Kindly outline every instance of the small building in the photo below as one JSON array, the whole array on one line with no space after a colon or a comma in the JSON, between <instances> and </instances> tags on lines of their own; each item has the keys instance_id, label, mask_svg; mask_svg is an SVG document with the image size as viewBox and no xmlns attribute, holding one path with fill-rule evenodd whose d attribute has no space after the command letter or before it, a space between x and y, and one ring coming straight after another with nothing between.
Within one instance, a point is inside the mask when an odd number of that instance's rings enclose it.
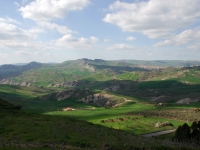
<instances>
[{"instance_id":1,"label":"small building","mask_svg":"<svg viewBox=\"0 0 200 150\"><path fill-rule=\"evenodd\" d=\"M73 109L69 107L65 108L64 107L63 111L72 111Z\"/></svg>"}]
</instances>

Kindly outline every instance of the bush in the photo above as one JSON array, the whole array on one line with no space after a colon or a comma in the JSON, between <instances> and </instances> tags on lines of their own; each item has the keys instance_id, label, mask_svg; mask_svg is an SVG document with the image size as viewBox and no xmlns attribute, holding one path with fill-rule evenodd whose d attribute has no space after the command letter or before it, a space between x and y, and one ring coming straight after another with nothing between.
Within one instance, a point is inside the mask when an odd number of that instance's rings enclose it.
<instances>
[{"instance_id":1,"label":"bush","mask_svg":"<svg viewBox=\"0 0 200 150\"><path fill-rule=\"evenodd\" d=\"M179 141L184 141L190 139L190 126L189 128L188 124L184 123L183 125L178 127L175 133L175 139L177 139Z\"/></svg>"},{"instance_id":2,"label":"bush","mask_svg":"<svg viewBox=\"0 0 200 150\"><path fill-rule=\"evenodd\" d=\"M192 123L191 128L192 130L196 130L194 129L198 128L198 123L196 121Z\"/></svg>"},{"instance_id":3,"label":"bush","mask_svg":"<svg viewBox=\"0 0 200 150\"><path fill-rule=\"evenodd\" d=\"M190 140L197 144L200 144L200 121L197 122L198 121L193 122L190 128L186 123L181 126L178 127L175 133L175 139L179 141L179 142L182 141Z\"/></svg>"}]
</instances>

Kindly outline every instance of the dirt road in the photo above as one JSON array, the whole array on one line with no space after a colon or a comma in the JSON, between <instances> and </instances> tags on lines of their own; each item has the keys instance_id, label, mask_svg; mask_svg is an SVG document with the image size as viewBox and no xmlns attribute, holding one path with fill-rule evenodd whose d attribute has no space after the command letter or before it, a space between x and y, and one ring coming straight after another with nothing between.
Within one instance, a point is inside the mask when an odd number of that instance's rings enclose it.
<instances>
[{"instance_id":1,"label":"dirt road","mask_svg":"<svg viewBox=\"0 0 200 150\"><path fill-rule=\"evenodd\" d=\"M176 131L176 129L172 129L174 130L169 130L157 132L152 133L144 134L141 136L148 137L152 137L161 135L171 133Z\"/></svg>"}]
</instances>

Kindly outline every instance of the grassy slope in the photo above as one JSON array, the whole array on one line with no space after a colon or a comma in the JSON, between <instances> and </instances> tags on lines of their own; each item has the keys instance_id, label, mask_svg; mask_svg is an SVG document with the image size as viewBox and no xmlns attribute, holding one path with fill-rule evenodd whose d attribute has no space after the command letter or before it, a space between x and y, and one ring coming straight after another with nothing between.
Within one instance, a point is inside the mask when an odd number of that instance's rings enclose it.
<instances>
[{"instance_id":1,"label":"grassy slope","mask_svg":"<svg viewBox=\"0 0 200 150\"><path fill-rule=\"evenodd\" d=\"M141 113L147 110L150 110L155 109L154 105L138 103L129 102L124 105L114 109L107 109L100 107L93 109L78 109L74 111L60 112L55 112L57 111L46 113L52 115L67 116L75 118L82 120L85 120L91 122L95 124L99 124L104 126L116 129L120 129L123 130L137 134L142 134L155 131L167 130L168 129L176 128L184 123L184 121L175 120L171 119L167 119L153 116L144 117L143 115L139 115L140 112ZM156 128L155 125L158 121L162 122L166 121L170 121L174 126L172 127ZM131 116L125 113L131 112L132 111L139 113L136 115ZM122 118L125 120L121 121L117 118ZM113 121L109 121L110 119L115 120ZM102 122L103 119L106 122Z\"/></svg>"},{"instance_id":2,"label":"grassy slope","mask_svg":"<svg viewBox=\"0 0 200 150\"><path fill-rule=\"evenodd\" d=\"M19 76L13 77L12 80L16 82L23 82L25 81L31 83L36 86L47 86L51 83L60 83L68 81L78 80L93 81L103 81L108 80L115 79L117 75L132 71L141 71L146 69L137 68L132 64L123 63L119 61L104 61L98 62L90 60L83 60L79 59L81 60L71 61L67 61L60 64L44 65L44 66L37 69L31 70L24 72ZM132 79L136 79L137 75L133 76ZM124 77L122 74L122 78L126 77L126 73Z\"/></svg>"},{"instance_id":3,"label":"grassy slope","mask_svg":"<svg viewBox=\"0 0 200 150\"><path fill-rule=\"evenodd\" d=\"M35 81L33 85L40 86L46 86L51 83L61 83L65 81L70 81L78 79L83 81L85 83L76 88L88 88L91 90L101 92L104 88L118 84L120 84L120 89L117 91L108 93L136 101L150 101L152 97L157 97L162 95L167 96L168 102L174 102L182 98L189 97L195 97L199 95L199 75L200 73L199 68L186 68L180 69L168 68L161 71L141 72L142 70L134 67L134 65L129 65L128 68L126 63L112 62L101 62L99 65L92 61L87 61L87 65L93 66L97 72L92 72L85 68L85 61L80 60L78 61L65 62L61 64L46 66L42 68L25 72L21 76L13 78L13 80L20 81ZM14 86L8 86L4 85L0 87L0 97L6 99L6 100L15 104L21 104L25 111L41 113L48 112L52 115L57 115L68 116L89 121L95 124L99 124L117 129L121 129L139 134L157 130L153 125L158 121L165 121L167 120L152 116L146 118L138 116L131 116L132 118L122 122L112 122L101 123L101 120L115 119L121 117L128 117L122 114L133 110L139 112L148 109L154 108L149 106L144 106L144 104L128 104L121 107L116 110L112 109L106 110L103 108L98 108L94 110L80 110L73 112L58 113L56 110L64 107L81 107L86 108L93 107L93 105L84 104L75 102L76 99L71 98L59 102L53 99L47 101L41 100L37 97L51 92L65 90L62 88L29 88ZM184 122L171 120L176 127ZM139 121L130 120L136 117L140 118ZM135 80L143 82L136 83ZM197 105L193 104L193 107L198 107ZM132 71L137 70L137 73ZM162 129L168 129L167 127Z\"/></svg>"},{"instance_id":4,"label":"grassy slope","mask_svg":"<svg viewBox=\"0 0 200 150\"><path fill-rule=\"evenodd\" d=\"M77 120L72 118L61 116L54 116L34 114L25 113L21 111L16 110L14 106L9 104L2 100L0 100L0 138L1 142L0 145L0 149L39 149L103 149L144 149L159 149L163 148L168 149L181 149L181 147L185 147L185 149L195 149L188 145L172 143L169 144L167 141L161 141L135 136L133 134L122 131L117 130L108 128L83 121Z\"/></svg>"}]
</instances>

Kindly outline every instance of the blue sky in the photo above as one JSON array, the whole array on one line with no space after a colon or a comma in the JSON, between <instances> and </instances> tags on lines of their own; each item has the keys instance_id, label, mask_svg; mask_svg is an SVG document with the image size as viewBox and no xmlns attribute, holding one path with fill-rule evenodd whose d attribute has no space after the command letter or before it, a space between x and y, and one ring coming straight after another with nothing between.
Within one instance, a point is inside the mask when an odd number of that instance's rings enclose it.
<instances>
[{"instance_id":1,"label":"blue sky","mask_svg":"<svg viewBox=\"0 0 200 150\"><path fill-rule=\"evenodd\" d=\"M165 1L159 0L13 0L0 0L0 64L23 63L32 61L45 62L60 62L82 58L112 60L125 59L148 60L199 60L200 56L200 0L169 0Z\"/></svg>"}]
</instances>

